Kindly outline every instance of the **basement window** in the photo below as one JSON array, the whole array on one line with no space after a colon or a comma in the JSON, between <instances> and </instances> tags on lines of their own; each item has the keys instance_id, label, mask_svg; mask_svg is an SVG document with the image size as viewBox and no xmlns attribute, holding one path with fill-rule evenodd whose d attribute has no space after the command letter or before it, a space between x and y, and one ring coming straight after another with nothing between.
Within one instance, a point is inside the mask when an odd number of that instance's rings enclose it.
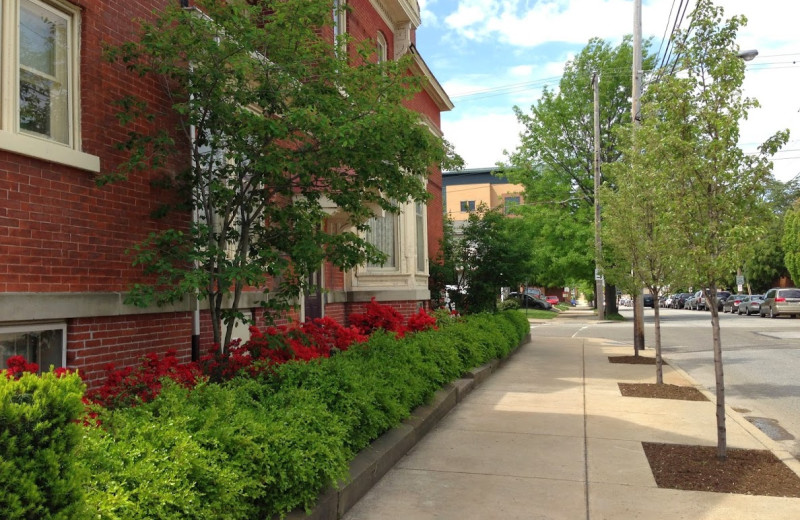
<instances>
[{"instance_id":1,"label":"basement window","mask_svg":"<svg viewBox=\"0 0 800 520\"><path fill-rule=\"evenodd\" d=\"M19 355L25 358L25 360L39 365L39 373L50 371L50 367L57 368L66 366L66 323L49 323L45 324L37 323L8 326L0 326L0 360L2 369L7 368L7 361L10 357Z\"/></svg>"}]
</instances>

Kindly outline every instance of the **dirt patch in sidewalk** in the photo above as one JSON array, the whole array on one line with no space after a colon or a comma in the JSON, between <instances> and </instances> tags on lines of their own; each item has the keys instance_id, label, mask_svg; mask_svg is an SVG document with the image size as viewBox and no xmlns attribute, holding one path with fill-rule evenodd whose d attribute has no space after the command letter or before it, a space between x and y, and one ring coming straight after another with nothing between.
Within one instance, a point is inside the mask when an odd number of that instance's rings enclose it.
<instances>
[{"instance_id":1,"label":"dirt patch in sidewalk","mask_svg":"<svg viewBox=\"0 0 800 520\"><path fill-rule=\"evenodd\" d=\"M727 448L727 460L721 462L717 457L717 447L664 444L642 442L643 447L658 487L672 489L800 498L800 478L769 451Z\"/></svg>"},{"instance_id":2,"label":"dirt patch in sidewalk","mask_svg":"<svg viewBox=\"0 0 800 520\"><path fill-rule=\"evenodd\" d=\"M670 384L638 383L618 383L620 391L623 396L634 397L681 400L694 401L708 401L705 395L696 388L687 386L682 386Z\"/></svg>"},{"instance_id":3,"label":"dirt patch in sidewalk","mask_svg":"<svg viewBox=\"0 0 800 520\"><path fill-rule=\"evenodd\" d=\"M654 365L657 363L654 357L627 355L629 356L612 356L608 357L609 363L633 364Z\"/></svg>"}]
</instances>

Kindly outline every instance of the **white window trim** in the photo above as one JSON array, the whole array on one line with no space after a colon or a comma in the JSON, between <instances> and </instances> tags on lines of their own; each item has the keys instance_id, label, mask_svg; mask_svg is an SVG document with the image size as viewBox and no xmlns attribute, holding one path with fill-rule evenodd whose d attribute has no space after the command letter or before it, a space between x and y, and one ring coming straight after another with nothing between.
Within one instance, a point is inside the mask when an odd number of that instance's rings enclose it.
<instances>
[{"instance_id":1,"label":"white window trim","mask_svg":"<svg viewBox=\"0 0 800 520\"><path fill-rule=\"evenodd\" d=\"M414 264L417 273L428 273L428 254L427 245L428 238L427 227L427 204L421 203L414 203L415 244L417 250ZM422 255L422 269L420 269L419 262L419 255ZM420 224L419 217L421 217L421 228L416 224ZM419 251L420 240L422 247L422 251ZM418 208L421 214L417 213ZM419 236L421 233L421 239Z\"/></svg>"},{"instance_id":2,"label":"white window trim","mask_svg":"<svg viewBox=\"0 0 800 520\"><path fill-rule=\"evenodd\" d=\"M68 75L68 103L70 144L63 144L19 131L19 102L18 98L19 68L19 24L20 0L4 0L0 5L0 51L2 55L0 74L3 80L0 86L0 149L19 154L94 172L100 172L100 157L81 152L80 112L80 43L81 21L79 8L61 0L30 0L58 11L69 19L69 35L67 44L70 51L70 69Z\"/></svg>"},{"instance_id":3,"label":"white window trim","mask_svg":"<svg viewBox=\"0 0 800 520\"><path fill-rule=\"evenodd\" d=\"M67 326L65 322L48 322L46 323L36 322L34 323L29 323L6 326L0 325L0 334L5 334L9 333L13 334L52 330L62 330L61 360L61 367L67 367ZM40 372L46 372L50 367L39 366ZM6 369L4 365L1 369Z\"/></svg>"},{"instance_id":4,"label":"white window trim","mask_svg":"<svg viewBox=\"0 0 800 520\"><path fill-rule=\"evenodd\" d=\"M378 30L376 38L376 47L377 59L378 63L385 63L388 59L388 44L384 34Z\"/></svg>"}]
</instances>

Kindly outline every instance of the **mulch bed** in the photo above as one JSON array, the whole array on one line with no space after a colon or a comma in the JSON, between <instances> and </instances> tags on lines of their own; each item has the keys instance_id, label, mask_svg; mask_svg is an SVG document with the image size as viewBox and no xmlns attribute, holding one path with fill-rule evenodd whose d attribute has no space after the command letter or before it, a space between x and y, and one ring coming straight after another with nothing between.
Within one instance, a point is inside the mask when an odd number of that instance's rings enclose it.
<instances>
[{"instance_id":1,"label":"mulch bed","mask_svg":"<svg viewBox=\"0 0 800 520\"><path fill-rule=\"evenodd\" d=\"M643 442L643 447L658 487L672 489L800 498L800 478L769 451L727 448L727 460L721 462L717 457L717 447L664 444Z\"/></svg>"},{"instance_id":2,"label":"mulch bed","mask_svg":"<svg viewBox=\"0 0 800 520\"><path fill-rule=\"evenodd\" d=\"M655 365L656 361L654 357L628 355L628 356L613 356L608 357L609 363L636 364L651 365Z\"/></svg>"},{"instance_id":3,"label":"mulch bed","mask_svg":"<svg viewBox=\"0 0 800 520\"><path fill-rule=\"evenodd\" d=\"M696 388L692 387L667 384L641 383L618 383L620 391L623 396L632 397L682 400L691 401L708 401L705 395Z\"/></svg>"}]
</instances>

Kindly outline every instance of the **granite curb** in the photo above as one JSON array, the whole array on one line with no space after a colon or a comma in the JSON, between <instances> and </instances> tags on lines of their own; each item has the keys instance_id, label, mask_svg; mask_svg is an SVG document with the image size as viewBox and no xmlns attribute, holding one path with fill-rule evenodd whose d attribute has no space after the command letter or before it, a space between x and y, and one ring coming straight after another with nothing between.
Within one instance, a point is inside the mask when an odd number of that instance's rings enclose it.
<instances>
[{"instance_id":1,"label":"granite curb","mask_svg":"<svg viewBox=\"0 0 800 520\"><path fill-rule=\"evenodd\" d=\"M423 438L461 401L475 388L485 381L494 372L503 366L522 346L532 340L529 332L505 358L493 360L464 374L461 378L448 384L438 391L430 403L417 407L403 423L385 433L360 452L350 463L349 478L335 488L329 488L321 493L315 506L308 514L302 509L293 511L285 517L290 520L338 520L350 509L412 448Z\"/></svg>"}]
</instances>

